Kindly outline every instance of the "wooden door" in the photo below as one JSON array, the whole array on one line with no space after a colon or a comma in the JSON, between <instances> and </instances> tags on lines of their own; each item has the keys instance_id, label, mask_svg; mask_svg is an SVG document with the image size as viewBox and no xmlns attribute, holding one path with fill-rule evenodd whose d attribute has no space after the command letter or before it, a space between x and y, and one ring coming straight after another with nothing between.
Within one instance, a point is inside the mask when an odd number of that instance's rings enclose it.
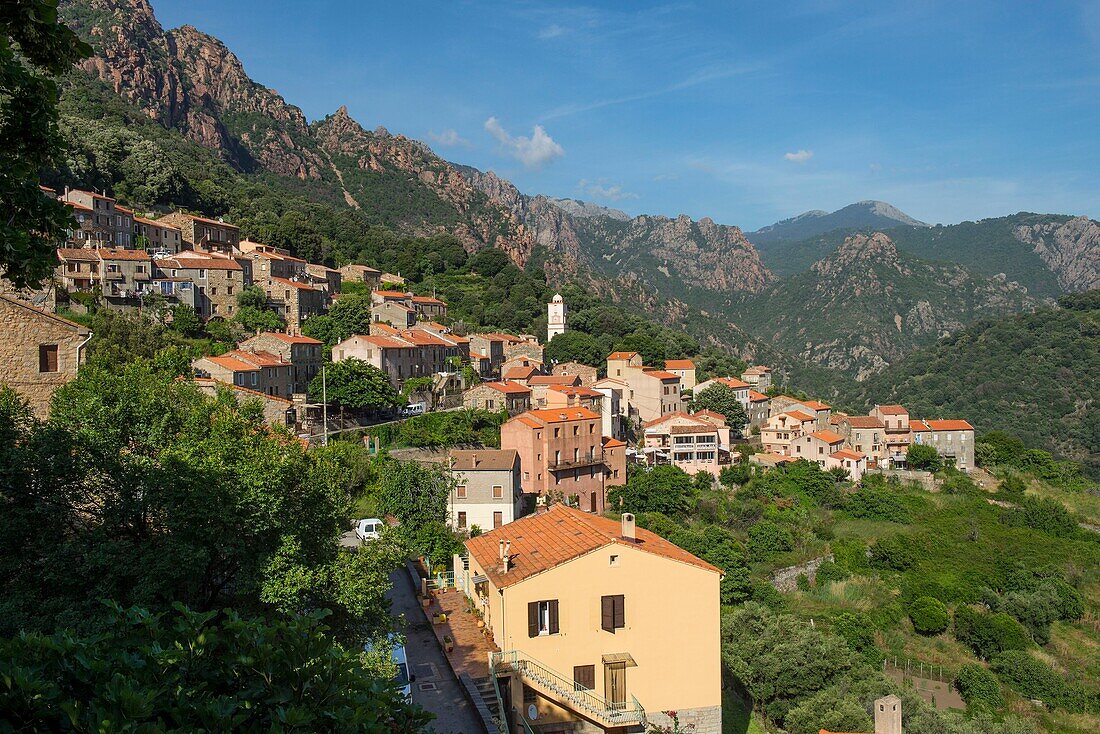
<instances>
[{"instance_id":1,"label":"wooden door","mask_svg":"<svg viewBox=\"0 0 1100 734\"><path fill-rule=\"evenodd\" d=\"M605 665L605 697L613 708L625 708L626 700L626 663L610 663Z\"/></svg>"}]
</instances>

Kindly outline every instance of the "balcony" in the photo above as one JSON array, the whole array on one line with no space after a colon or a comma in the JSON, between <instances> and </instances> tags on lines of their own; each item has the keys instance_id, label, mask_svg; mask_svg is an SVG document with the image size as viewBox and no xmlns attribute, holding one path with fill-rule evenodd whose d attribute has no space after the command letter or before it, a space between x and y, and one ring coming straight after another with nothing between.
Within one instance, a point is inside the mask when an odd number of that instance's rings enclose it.
<instances>
[{"instance_id":1,"label":"balcony","mask_svg":"<svg viewBox=\"0 0 1100 734\"><path fill-rule=\"evenodd\" d=\"M615 728L646 724L645 710L634 696L627 702L615 702L609 701L592 690L579 687L576 683L518 650L490 653L490 676L494 679L500 675L517 674L525 685L547 698L572 711L583 718L593 721L605 728Z\"/></svg>"},{"instance_id":2,"label":"balcony","mask_svg":"<svg viewBox=\"0 0 1100 734\"><path fill-rule=\"evenodd\" d=\"M604 462L604 453L601 451L596 453L581 456L576 459L551 462L547 465L550 471L558 471L595 465L600 464Z\"/></svg>"}]
</instances>

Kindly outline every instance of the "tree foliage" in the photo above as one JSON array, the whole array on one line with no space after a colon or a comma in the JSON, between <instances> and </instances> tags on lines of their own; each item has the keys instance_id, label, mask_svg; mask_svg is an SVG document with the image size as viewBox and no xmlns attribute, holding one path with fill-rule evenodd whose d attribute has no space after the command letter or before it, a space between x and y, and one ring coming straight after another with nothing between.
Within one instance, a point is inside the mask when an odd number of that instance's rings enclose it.
<instances>
[{"instance_id":1,"label":"tree foliage","mask_svg":"<svg viewBox=\"0 0 1100 734\"><path fill-rule=\"evenodd\" d=\"M635 513L658 512L671 517L681 516L691 510L694 505L696 490L691 476L678 467L668 464L639 470L631 474L626 485L613 486L608 493L608 503L618 511Z\"/></svg>"},{"instance_id":2,"label":"tree foliage","mask_svg":"<svg viewBox=\"0 0 1100 734\"><path fill-rule=\"evenodd\" d=\"M945 631L949 625L950 619L946 605L934 597L922 596L910 601L908 613L915 630L920 634L927 635L933 635Z\"/></svg>"},{"instance_id":3,"label":"tree foliage","mask_svg":"<svg viewBox=\"0 0 1100 734\"><path fill-rule=\"evenodd\" d=\"M995 675L985 668L976 664L966 664L961 667L956 674L953 683L968 706L975 707L981 706L995 710L1004 706L1004 700L999 683Z\"/></svg>"},{"instance_id":4,"label":"tree foliage","mask_svg":"<svg viewBox=\"0 0 1100 734\"><path fill-rule=\"evenodd\" d=\"M691 405L692 411L711 410L724 416L727 424L734 432L739 432L748 421L744 408L738 399L734 390L726 385L720 383L716 383L693 395Z\"/></svg>"},{"instance_id":5,"label":"tree foliage","mask_svg":"<svg viewBox=\"0 0 1100 734\"><path fill-rule=\"evenodd\" d=\"M326 363L323 376L320 372L312 379L308 387L309 396L316 401L326 398L330 404L352 410L363 411L379 411L403 404L403 399L389 381L386 373L370 364L355 358L350 358L336 362Z\"/></svg>"},{"instance_id":6,"label":"tree foliage","mask_svg":"<svg viewBox=\"0 0 1100 734\"><path fill-rule=\"evenodd\" d=\"M573 361L596 367L602 367L609 352L607 345L600 342L596 337L584 332L573 330L569 330L554 337L545 347L543 358L547 363L560 363Z\"/></svg>"},{"instance_id":7,"label":"tree foliage","mask_svg":"<svg viewBox=\"0 0 1100 734\"><path fill-rule=\"evenodd\" d=\"M943 467L943 461L936 449L932 446L914 443L909 445L907 450L906 461L908 466L913 469L920 470L929 471L934 473L940 471Z\"/></svg>"}]
</instances>

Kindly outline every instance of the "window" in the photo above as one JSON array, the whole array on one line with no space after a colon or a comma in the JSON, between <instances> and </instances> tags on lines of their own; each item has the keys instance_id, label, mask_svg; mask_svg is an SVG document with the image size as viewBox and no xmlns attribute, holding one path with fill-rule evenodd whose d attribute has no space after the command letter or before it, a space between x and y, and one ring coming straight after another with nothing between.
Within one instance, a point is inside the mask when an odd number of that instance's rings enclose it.
<instances>
[{"instance_id":1,"label":"window","mask_svg":"<svg viewBox=\"0 0 1100 734\"><path fill-rule=\"evenodd\" d=\"M594 689L595 679L595 665L574 666L574 676L575 690L580 691Z\"/></svg>"},{"instance_id":2,"label":"window","mask_svg":"<svg viewBox=\"0 0 1100 734\"><path fill-rule=\"evenodd\" d=\"M619 564L619 554L611 554L609 558L609 565L616 568Z\"/></svg>"},{"instance_id":3,"label":"window","mask_svg":"<svg viewBox=\"0 0 1100 734\"><path fill-rule=\"evenodd\" d=\"M494 499L499 499L503 498L503 485L493 485L492 490L492 495Z\"/></svg>"},{"instance_id":4,"label":"window","mask_svg":"<svg viewBox=\"0 0 1100 734\"><path fill-rule=\"evenodd\" d=\"M573 435L575 436L579 435L579 426L575 425L573 427Z\"/></svg>"},{"instance_id":5,"label":"window","mask_svg":"<svg viewBox=\"0 0 1100 734\"><path fill-rule=\"evenodd\" d=\"M456 495L458 499L467 499L467 487L464 485L458 485L456 489Z\"/></svg>"},{"instance_id":6,"label":"window","mask_svg":"<svg viewBox=\"0 0 1100 734\"><path fill-rule=\"evenodd\" d=\"M616 629L620 629L625 627L625 620L624 595L609 595L601 597L601 629L614 633Z\"/></svg>"},{"instance_id":7,"label":"window","mask_svg":"<svg viewBox=\"0 0 1100 734\"><path fill-rule=\"evenodd\" d=\"M198 271L198 275L199 279L206 279L207 275L207 273L205 269L201 269Z\"/></svg>"},{"instance_id":8,"label":"window","mask_svg":"<svg viewBox=\"0 0 1100 734\"><path fill-rule=\"evenodd\" d=\"M43 344L39 346L39 373L55 373L59 371L58 356L58 345Z\"/></svg>"},{"instance_id":9,"label":"window","mask_svg":"<svg viewBox=\"0 0 1100 734\"><path fill-rule=\"evenodd\" d=\"M560 435L560 428L556 427L555 426L553 436L554 434L554 438L558 438Z\"/></svg>"},{"instance_id":10,"label":"window","mask_svg":"<svg viewBox=\"0 0 1100 734\"><path fill-rule=\"evenodd\" d=\"M467 526L467 513L461 511L457 513L457 521L459 529L465 529Z\"/></svg>"},{"instance_id":11,"label":"window","mask_svg":"<svg viewBox=\"0 0 1100 734\"><path fill-rule=\"evenodd\" d=\"M559 634L559 609L558 600L542 600L528 603L528 627L529 637L534 637Z\"/></svg>"},{"instance_id":12,"label":"window","mask_svg":"<svg viewBox=\"0 0 1100 734\"><path fill-rule=\"evenodd\" d=\"M493 529L500 528L503 524L503 516L501 511L495 511L493 514Z\"/></svg>"}]
</instances>

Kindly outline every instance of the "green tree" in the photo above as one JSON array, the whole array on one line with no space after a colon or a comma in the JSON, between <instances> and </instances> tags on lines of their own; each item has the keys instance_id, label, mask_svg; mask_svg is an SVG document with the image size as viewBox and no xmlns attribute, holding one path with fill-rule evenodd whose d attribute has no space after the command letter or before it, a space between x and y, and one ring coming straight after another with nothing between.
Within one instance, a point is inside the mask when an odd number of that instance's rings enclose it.
<instances>
[{"instance_id":1,"label":"green tree","mask_svg":"<svg viewBox=\"0 0 1100 734\"><path fill-rule=\"evenodd\" d=\"M734 390L726 385L720 383L716 383L693 395L691 406L692 411L710 410L725 416L727 424L734 432L740 432L748 421L744 408L738 399Z\"/></svg>"},{"instance_id":2,"label":"green tree","mask_svg":"<svg viewBox=\"0 0 1100 734\"><path fill-rule=\"evenodd\" d=\"M859 732L873 730L872 720L862 704L851 696L837 697L834 691L828 689L804 700L789 711L784 719L784 729L791 734L816 734L823 730L839 732Z\"/></svg>"},{"instance_id":3,"label":"green tree","mask_svg":"<svg viewBox=\"0 0 1100 734\"><path fill-rule=\"evenodd\" d=\"M781 526L771 520L762 520L749 528L748 550L754 560L766 560L780 553L792 550L794 546L794 539L789 529Z\"/></svg>"},{"instance_id":4,"label":"green tree","mask_svg":"<svg viewBox=\"0 0 1100 734\"><path fill-rule=\"evenodd\" d=\"M907 463L909 467L918 470L924 470L934 472L940 471L943 467L943 461L936 449L931 446L913 443L907 448Z\"/></svg>"},{"instance_id":5,"label":"green tree","mask_svg":"<svg viewBox=\"0 0 1100 734\"><path fill-rule=\"evenodd\" d=\"M0 687L0 725L15 731L101 731L122 729L130 731L212 731L235 732L305 730L391 734L426 730L430 716L407 701L391 683L365 668L359 652L345 649L334 641L319 612L285 621L243 618L233 611L198 613L178 604L173 611L156 615L136 606L128 609L112 604L105 607L102 624L89 636L64 629L49 636L33 634L0 640L0 659L4 659L6 686Z\"/></svg>"},{"instance_id":6,"label":"green tree","mask_svg":"<svg viewBox=\"0 0 1100 734\"><path fill-rule=\"evenodd\" d=\"M555 336L545 347L543 358L547 363L560 363L573 361L596 367L602 366L605 362L608 351L606 344L602 343L594 336L577 330L570 330Z\"/></svg>"},{"instance_id":7,"label":"green tree","mask_svg":"<svg viewBox=\"0 0 1100 734\"><path fill-rule=\"evenodd\" d=\"M659 512L671 517L682 516L689 512L694 506L696 491L692 477L678 467L671 465L659 465L649 469L638 470L629 477L627 484L613 487L608 491L608 503L618 511L635 513L652 512Z\"/></svg>"},{"instance_id":8,"label":"green tree","mask_svg":"<svg viewBox=\"0 0 1100 734\"><path fill-rule=\"evenodd\" d=\"M947 629L950 621L947 607L938 599L928 596L920 596L909 603L908 613L915 630L921 635L932 635L940 633Z\"/></svg>"},{"instance_id":9,"label":"green tree","mask_svg":"<svg viewBox=\"0 0 1100 734\"><path fill-rule=\"evenodd\" d=\"M248 333L275 331L281 331L286 325L284 320L274 310L265 308L256 308L252 306L241 306L233 316L233 322L240 326L242 330Z\"/></svg>"},{"instance_id":10,"label":"green tree","mask_svg":"<svg viewBox=\"0 0 1100 734\"><path fill-rule=\"evenodd\" d=\"M171 313L171 319L169 323L170 328L185 337L196 337L201 333L203 325L201 320L192 306L185 304L180 304L172 308Z\"/></svg>"},{"instance_id":11,"label":"green tree","mask_svg":"<svg viewBox=\"0 0 1100 734\"><path fill-rule=\"evenodd\" d=\"M64 74L79 60L91 54L91 48L58 21L57 0L10 0L0 5L0 202L5 214L0 220L0 273L18 287L37 286L50 275L56 262L55 249L75 223L68 207L39 190L39 177L43 169L59 162L63 144L58 125L58 89L54 77Z\"/></svg>"},{"instance_id":12,"label":"green tree","mask_svg":"<svg viewBox=\"0 0 1100 734\"><path fill-rule=\"evenodd\" d=\"M320 400L326 395L330 404L357 411L378 411L403 404L403 399L390 383L386 374L379 369L361 360L350 358L337 362L326 363L323 375L319 373L309 384L309 394L313 400Z\"/></svg>"},{"instance_id":13,"label":"green tree","mask_svg":"<svg viewBox=\"0 0 1100 734\"><path fill-rule=\"evenodd\" d=\"M243 288L239 293L237 297L237 304L241 307L250 307L258 310L262 310L268 308L268 297L264 290L258 286L254 285L250 285Z\"/></svg>"},{"instance_id":14,"label":"green tree","mask_svg":"<svg viewBox=\"0 0 1100 734\"><path fill-rule=\"evenodd\" d=\"M1052 708L1060 708L1073 713L1078 713L1089 709L1100 710L1100 701L1086 693L1079 684L1070 684L1046 663L1021 650L1009 650L996 655L991 662L991 669L1002 680L1025 697L1039 699Z\"/></svg>"},{"instance_id":15,"label":"green tree","mask_svg":"<svg viewBox=\"0 0 1100 734\"><path fill-rule=\"evenodd\" d=\"M957 671L953 684L969 707L984 707L994 710L1002 708L1005 702L999 684L995 675L985 668L976 664L965 664Z\"/></svg>"},{"instance_id":16,"label":"green tree","mask_svg":"<svg viewBox=\"0 0 1100 734\"><path fill-rule=\"evenodd\" d=\"M978 611L968 606L958 606L954 613L954 635L957 640L967 645L980 657L987 660L1006 650L1023 650L1033 644L1027 630L1016 620L1004 612L991 614Z\"/></svg>"}]
</instances>

